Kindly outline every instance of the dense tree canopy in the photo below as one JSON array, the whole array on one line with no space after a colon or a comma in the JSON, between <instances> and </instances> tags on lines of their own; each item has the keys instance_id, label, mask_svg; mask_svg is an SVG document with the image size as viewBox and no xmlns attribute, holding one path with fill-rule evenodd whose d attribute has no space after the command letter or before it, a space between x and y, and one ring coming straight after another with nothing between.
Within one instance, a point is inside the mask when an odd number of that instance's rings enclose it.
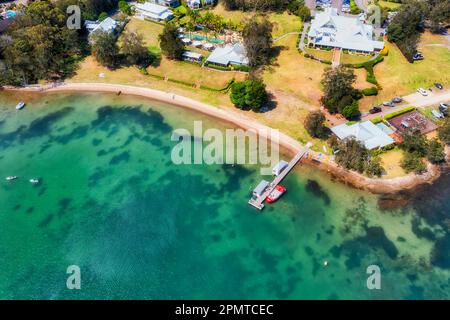
<instances>
[{"instance_id":1,"label":"dense tree canopy","mask_svg":"<svg viewBox=\"0 0 450 320\"><path fill-rule=\"evenodd\" d=\"M365 171L367 162L369 159L370 154L369 152L362 143L354 139L346 139L338 143L338 151L335 157L337 163L347 169L357 171L361 173Z\"/></svg>"},{"instance_id":2,"label":"dense tree canopy","mask_svg":"<svg viewBox=\"0 0 450 320\"><path fill-rule=\"evenodd\" d=\"M121 51L125 58L127 65L133 65L146 66L151 63L152 57L149 52L149 51L145 46L143 40L143 36L136 32L125 32L122 37L122 42Z\"/></svg>"},{"instance_id":3,"label":"dense tree canopy","mask_svg":"<svg viewBox=\"0 0 450 320\"><path fill-rule=\"evenodd\" d=\"M277 11L281 11L287 8L288 4L293 0L221 0L227 10L238 10L248 11L253 10L266 11L270 10Z\"/></svg>"},{"instance_id":4,"label":"dense tree canopy","mask_svg":"<svg viewBox=\"0 0 450 320\"><path fill-rule=\"evenodd\" d=\"M306 118L304 122L304 125L309 134L313 137L322 139L328 137L329 133L329 129L325 124L326 119L322 112L318 111L311 111Z\"/></svg>"},{"instance_id":5,"label":"dense tree canopy","mask_svg":"<svg viewBox=\"0 0 450 320\"><path fill-rule=\"evenodd\" d=\"M432 139L434 140L431 140L428 146L427 153L427 159L432 163L439 163L445 161L445 156L444 147L440 141L436 139Z\"/></svg>"},{"instance_id":6,"label":"dense tree canopy","mask_svg":"<svg viewBox=\"0 0 450 320\"><path fill-rule=\"evenodd\" d=\"M352 69L346 68L342 66L334 69L330 68L326 69L323 76L322 83L324 87L324 95L321 100L323 105L326 107L331 114L340 113L348 118L352 118L359 115L357 99L360 98L360 93L352 87L354 82L355 82L356 78Z\"/></svg>"},{"instance_id":7,"label":"dense tree canopy","mask_svg":"<svg viewBox=\"0 0 450 320\"><path fill-rule=\"evenodd\" d=\"M420 174L426 171L426 166L421 155L415 152L411 153L412 152L406 152L401 162L401 167L408 173L413 172L417 174Z\"/></svg>"},{"instance_id":8,"label":"dense tree canopy","mask_svg":"<svg viewBox=\"0 0 450 320\"><path fill-rule=\"evenodd\" d=\"M176 26L172 24L166 24L163 30L162 34L159 35L160 46L162 53L170 59L174 59L181 60L184 49L184 45L182 41L178 36L178 32Z\"/></svg>"},{"instance_id":9,"label":"dense tree canopy","mask_svg":"<svg viewBox=\"0 0 450 320\"><path fill-rule=\"evenodd\" d=\"M259 110L267 101L268 97L265 84L260 80L245 80L247 81L237 82L232 85L231 90L230 98L232 102L236 107L244 109L248 109Z\"/></svg>"},{"instance_id":10,"label":"dense tree canopy","mask_svg":"<svg viewBox=\"0 0 450 320\"><path fill-rule=\"evenodd\" d=\"M34 83L41 79L57 79L72 73L75 66L75 57L80 54L82 45L77 31L68 29L66 25L66 15L64 9L50 1L37 1L29 4L24 14L17 17L14 22L0 38L0 85L10 84L15 85L22 85Z\"/></svg>"},{"instance_id":11,"label":"dense tree canopy","mask_svg":"<svg viewBox=\"0 0 450 320\"><path fill-rule=\"evenodd\" d=\"M266 64L270 61L272 45L273 41L272 37L272 33L273 25L266 17L262 16L253 16L248 22L243 29L243 33L244 43L249 61L250 67L257 67Z\"/></svg>"},{"instance_id":12,"label":"dense tree canopy","mask_svg":"<svg viewBox=\"0 0 450 320\"><path fill-rule=\"evenodd\" d=\"M118 48L115 37L112 33L100 31L96 31L92 36L92 52L95 57L99 63L109 68L114 68L120 65L120 61L119 48Z\"/></svg>"},{"instance_id":13,"label":"dense tree canopy","mask_svg":"<svg viewBox=\"0 0 450 320\"><path fill-rule=\"evenodd\" d=\"M426 140L425 136L413 128L412 129L406 130L401 134L402 140L403 138L403 142L401 145L402 149L406 150L406 151L411 153L414 152L423 157L427 154L428 145L428 141Z\"/></svg>"},{"instance_id":14,"label":"dense tree canopy","mask_svg":"<svg viewBox=\"0 0 450 320\"><path fill-rule=\"evenodd\" d=\"M443 143L450 145L450 118L447 118L443 125L439 128L438 132L439 138Z\"/></svg>"}]
</instances>

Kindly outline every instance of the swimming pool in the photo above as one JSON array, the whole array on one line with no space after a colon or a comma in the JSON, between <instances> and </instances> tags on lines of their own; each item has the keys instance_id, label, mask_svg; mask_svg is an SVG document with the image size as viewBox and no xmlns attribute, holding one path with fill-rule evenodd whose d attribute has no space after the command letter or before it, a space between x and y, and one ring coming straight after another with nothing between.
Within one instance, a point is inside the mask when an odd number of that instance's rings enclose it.
<instances>
[{"instance_id":1,"label":"swimming pool","mask_svg":"<svg viewBox=\"0 0 450 320\"><path fill-rule=\"evenodd\" d=\"M6 17L8 18L12 18L18 15L17 14L17 13L11 10L8 10L6 13Z\"/></svg>"},{"instance_id":2,"label":"swimming pool","mask_svg":"<svg viewBox=\"0 0 450 320\"><path fill-rule=\"evenodd\" d=\"M375 125L382 130L382 131L388 135L392 134L393 133L395 132L392 129L382 122L378 123Z\"/></svg>"}]
</instances>

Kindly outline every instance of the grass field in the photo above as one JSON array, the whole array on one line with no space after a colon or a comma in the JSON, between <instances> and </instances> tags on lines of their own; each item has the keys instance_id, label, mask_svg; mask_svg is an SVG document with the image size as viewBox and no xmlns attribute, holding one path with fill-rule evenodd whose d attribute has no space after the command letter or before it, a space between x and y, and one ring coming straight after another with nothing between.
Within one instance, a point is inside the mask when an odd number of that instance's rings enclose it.
<instances>
[{"instance_id":1,"label":"grass field","mask_svg":"<svg viewBox=\"0 0 450 320\"><path fill-rule=\"evenodd\" d=\"M402 158L403 160L404 153L401 149L397 148L394 149L386 152L381 155L381 159L382 163L383 166L386 171L386 174L382 177L385 179L389 179L404 176L406 173L400 165Z\"/></svg>"},{"instance_id":2,"label":"grass field","mask_svg":"<svg viewBox=\"0 0 450 320\"><path fill-rule=\"evenodd\" d=\"M379 3L379 4L382 8L386 8L391 10L395 10L399 8L401 5L400 3L396 3L387 1L380 0Z\"/></svg>"},{"instance_id":3,"label":"grass field","mask_svg":"<svg viewBox=\"0 0 450 320\"><path fill-rule=\"evenodd\" d=\"M422 35L419 49L423 54L425 58L423 61L417 61L412 64L408 62L397 47L393 44L389 44L389 54L382 63L378 64L375 68L375 75L382 89L377 97L366 97L361 102L362 109L366 110L375 105L379 104L396 96L400 96L410 94L420 87L431 87L435 82L439 82L445 85L450 85L450 75L447 71L450 64L450 49L444 46L423 46L431 44L441 44L446 40L444 36L434 35L427 32Z\"/></svg>"}]
</instances>

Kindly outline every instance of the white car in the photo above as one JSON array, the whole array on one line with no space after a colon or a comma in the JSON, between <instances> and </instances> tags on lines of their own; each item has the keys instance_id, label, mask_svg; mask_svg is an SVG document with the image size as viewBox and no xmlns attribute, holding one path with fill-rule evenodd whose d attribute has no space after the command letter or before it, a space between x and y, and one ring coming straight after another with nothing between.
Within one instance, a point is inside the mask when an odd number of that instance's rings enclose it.
<instances>
[{"instance_id":1,"label":"white car","mask_svg":"<svg viewBox=\"0 0 450 320\"><path fill-rule=\"evenodd\" d=\"M417 89L417 92L424 96L428 96L428 91L422 88L418 88L420 89Z\"/></svg>"}]
</instances>

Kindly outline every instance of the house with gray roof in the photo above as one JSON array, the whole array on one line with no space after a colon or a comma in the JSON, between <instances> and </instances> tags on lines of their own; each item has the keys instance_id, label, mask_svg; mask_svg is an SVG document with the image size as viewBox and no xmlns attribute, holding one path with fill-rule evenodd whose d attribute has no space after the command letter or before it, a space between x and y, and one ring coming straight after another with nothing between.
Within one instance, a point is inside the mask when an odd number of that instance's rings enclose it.
<instances>
[{"instance_id":1,"label":"house with gray roof","mask_svg":"<svg viewBox=\"0 0 450 320\"><path fill-rule=\"evenodd\" d=\"M357 17L340 16L336 8L327 8L322 12L317 12L311 23L311 27L308 33L308 44L317 47L340 48L359 53L370 53L382 50L385 42L373 40L373 26L365 23Z\"/></svg>"},{"instance_id":2,"label":"house with gray roof","mask_svg":"<svg viewBox=\"0 0 450 320\"><path fill-rule=\"evenodd\" d=\"M385 147L395 143L394 139L387 134L382 130L370 121L363 122L359 122L351 125L344 124L331 128L331 130L340 140L349 139L353 138L362 143L369 150L371 150Z\"/></svg>"},{"instance_id":3,"label":"house with gray roof","mask_svg":"<svg viewBox=\"0 0 450 320\"><path fill-rule=\"evenodd\" d=\"M234 44L228 44L222 47L217 47L211 54L207 59L205 63L207 64L212 64L224 67L227 67L231 65L246 66L248 65L248 58L247 58L244 46L241 44L238 43Z\"/></svg>"}]
</instances>

